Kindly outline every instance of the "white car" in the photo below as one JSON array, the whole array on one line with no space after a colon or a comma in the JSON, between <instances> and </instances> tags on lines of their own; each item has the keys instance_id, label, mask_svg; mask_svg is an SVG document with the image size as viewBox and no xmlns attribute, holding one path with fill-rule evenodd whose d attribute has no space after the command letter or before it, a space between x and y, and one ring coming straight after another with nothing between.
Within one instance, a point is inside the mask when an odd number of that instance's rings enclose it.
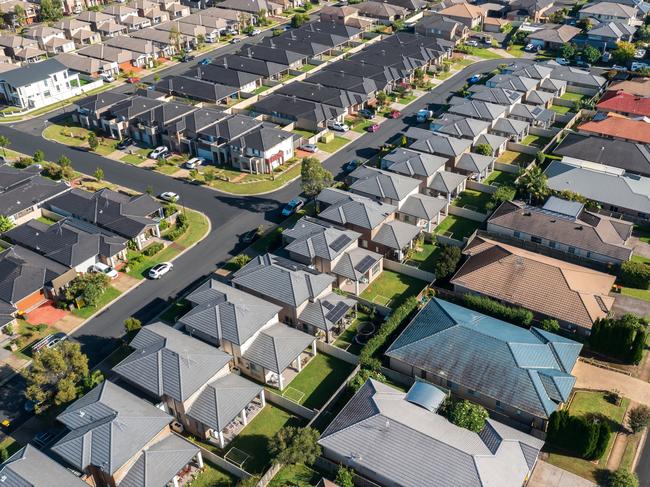
<instances>
[{"instance_id":1,"label":"white car","mask_svg":"<svg viewBox=\"0 0 650 487\"><path fill-rule=\"evenodd\" d=\"M170 202L177 202L179 199L179 195L173 192L169 191L160 194L160 199Z\"/></svg>"},{"instance_id":2,"label":"white car","mask_svg":"<svg viewBox=\"0 0 650 487\"><path fill-rule=\"evenodd\" d=\"M530 52L535 52L537 51L537 47L533 44L527 44L524 49L525 51Z\"/></svg>"},{"instance_id":3,"label":"white car","mask_svg":"<svg viewBox=\"0 0 650 487\"><path fill-rule=\"evenodd\" d=\"M194 157L186 162L184 166L188 169L195 169L199 166L203 164L205 161L203 158L199 157Z\"/></svg>"},{"instance_id":4,"label":"white car","mask_svg":"<svg viewBox=\"0 0 650 487\"><path fill-rule=\"evenodd\" d=\"M173 264L169 262L164 262L155 265L150 269L148 274L149 278L154 279L159 279L173 269Z\"/></svg>"},{"instance_id":5,"label":"white car","mask_svg":"<svg viewBox=\"0 0 650 487\"><path fill-rule=\"evenodd\" d=\"M91 267L91 272L99 273L104 274L110 278L113 279L117 278L119 274L114 268L110 266L100 262L98 262Z\"/></svg>"},{"instance_id":6,"label":"white car","mask_svg":"<svg viewBox=\"0 0 650 487\"><path fill-rule=\"evenodd\" d=\"M627 71L627 68L625 66L614 64L612 67L612 69L620 71Z\"/></svg>"},{"instance_id":7,"label":"white car","mask_svg":"<svg viewBox=\"0 0 650 487\"><path fill-rule=\"evenodd\" d=\"M115 80L114 76L110 73L101 73L100 75L101 79L105 81L106 82L111 83L115 81Z\"/></svg>"},{"instance_id":8,"label":"white car","mask_svg":"<svg viewBox=\"0 0 650 487\"><path fill-rule=\"evenodd\" d=\"M567 59L562 57L559 57L555 59L556 63L560 65L565 66L569 65L570 63Z\"/></svg>"},{"instance_id":9,"label":"white car","mask_svg":"<svg viewBox=\"0 0 650 487\"><path fill-rule=\"evenodd\" d=\"M479 45L477 41L475 40L469 40L465 42L465 45L473 47L478 47Z\"/></svg>"},{"instance_id":10,"label":"white car","mask_svg":"<svg viewBox=\"0 0 650 487\"><path fill-rule=\"evenodd\" d=\"M642 59L644 58L646 54L646 50L641 48L635 50L634 58L638 59Z\"/></svg>"},{"instance_id":11,"label":"white car","mask_svg":"<svg viewBox=\"0 0 650 487\"><path fill-rule=\"evenodd\" d=\"M257 29L255 29L251 31L249 35L251 36L255 36L261 33L261 30Z\"/></svg>"},{"instance_id":12,"label":"white car","mask_svg":"<svg viewBox=\"0 0 650 487\"><path fill-rule=\"evenodd\" d=\"M328 123L328 128L335 131L343 132L347 132L350 128L344 123L336 121L334 121Z\"/></svg>"},{"instance_id":13,"label":"white car","mask_svg":"<svg viewBox=\"0 0 650 487\"><path fill-rule=\"evenodd\" d=\"M149 157L152 159L157 159L161 157L163 155L169 152L169 149L165 146L158 146L150 152Z\"/></svg>"}]
</instances>

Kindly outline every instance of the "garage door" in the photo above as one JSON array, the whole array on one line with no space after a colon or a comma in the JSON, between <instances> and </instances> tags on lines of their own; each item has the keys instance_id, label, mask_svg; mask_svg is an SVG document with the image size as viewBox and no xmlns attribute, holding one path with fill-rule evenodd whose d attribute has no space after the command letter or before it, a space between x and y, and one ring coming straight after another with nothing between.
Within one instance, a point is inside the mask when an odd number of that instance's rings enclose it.
<instances>
[{"instance_id":1,"label":"garage door","mask_svg":"<svg viewBox=\"0 0 650 487\"><path fill-rule=\"evenodd\" d=\"M16 306L17 309L24 312L29 310L47 300L46 299L42 290L38 290L40 291L35 292L19 301Z\"/></svg>"}]
</instances>

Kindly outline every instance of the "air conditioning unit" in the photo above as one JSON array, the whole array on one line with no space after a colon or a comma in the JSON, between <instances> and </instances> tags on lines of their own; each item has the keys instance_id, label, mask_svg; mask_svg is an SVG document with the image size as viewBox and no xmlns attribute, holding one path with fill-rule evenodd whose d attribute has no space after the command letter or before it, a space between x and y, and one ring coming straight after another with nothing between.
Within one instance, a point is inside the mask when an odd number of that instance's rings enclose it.
<instances>
[{"instance_id":1,"label":"air conditioning unit","mask_svg":"<svg viewBox=\"0 0 650 487\"><path fill-rule=\"evenodd\" d=\"M177 421L173 421L171 424L171 429L175 432L180 434L183 433L184 429L183 425L179 422Z\"/></svg>"}]
</instances>

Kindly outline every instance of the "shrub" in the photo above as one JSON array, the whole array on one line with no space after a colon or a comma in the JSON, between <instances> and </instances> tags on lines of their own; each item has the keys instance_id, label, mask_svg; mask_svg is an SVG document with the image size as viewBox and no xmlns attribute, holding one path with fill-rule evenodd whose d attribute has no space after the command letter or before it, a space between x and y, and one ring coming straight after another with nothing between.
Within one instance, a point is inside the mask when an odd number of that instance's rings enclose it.
<instances>
[{"instance_id":1,"label":"shrub","mask_svg":"<svg viewBox=\"0 0 650 487\"><path fill-rule=\"evenodd\" d=\"M143 250L142 253L146 256L150 257L156 254L161 251L164 247L164 244L160 242L155 242L150 245Z\"/></svg>"},{"instance_id":2,"label":"shrub","mask_svg":"<svg viewBox=\"0 0 650 487\"><path fill-rule=\"evenodd\" d=\"M503 320L511 322L520 326L527 327L531 324L533 317L533 313L529 310L519 307L515 307L503 304L495 300L482 296L470 294L465 294L463 297L464 304L468 307L472 309Z\"/></svg>"},{"instance_id":3,"label":"shrub","mask_svg":"<svg viewBox=\"0 0 650 487\"><path fill-rule=\"evenodd\" d=\"M645 405L640 405L635 407L629 412L628 421L628 425L634 434L643 431L650 423L650 408Z\"/></svg>"},{"instance_id":4,"label":"shrub","mask_svg":"<svg viewBox=\"0 0 650 487\"><path fill-rule=\"evenodd\" d=\"M611 435L611 431L606 418L600 418L593 424L597 425L592 429L596 429L598 433L596 442L592 449L583 457L589 460L598 460L603 456L607 448Z\"/></svg>"},{"instance_id":5,"label":"shrub","mask_svg":"<svg viewBox=\"0 0 650 487\"><path fill-rule=\"evenodd\" d=\"M354 487L353 472L352 470L344 466L340 466L337 471L335 480L336 484L342 487Z\"/></svg>"},{"instance_id":6,"label":"shrub","mask_svg":"<svg viewBox=\"0 0 650 487\"><path fill-rule=\"evenodd\" d=\"M622 264L619 276L622 284L625 286L641 289L647 289L650 285L650 266L642 262L627 261Z\"/></svg>"},{"instance_id":7,"label":"shrub","mask_svg":"<svg viewBox=\"0 0 650 487\"><path fill-rule=\"evenodd\" d=\"M642 358L645 347L645 343L647 330L647 324L645 320L631 314L627 314L622 317L617 319L613 318L597 319L593 326L591 334L589 338L589 344L591 348L604 354L624 360L633 363L639 363Z\"/></svg>"},{"instance_id":8,"label":"shrub","mask_svg":"<svg viewBox=\"0 0 650 487\"><path fill-rule=\"evenodd\" d=\"M448 412L448 419L454 424L460 427L467 429L476 433L482 431L489 416L487 410L482 406L466 400L462 400L452 404Z\"/></svg>"},{"instance_id":9,"label":"shrub","mask_svg":"<svg viewBox=\"0 0 650 487\"><path fill-rule=\"evenodd\" d=\"M135 332L136 331L140 329L142 325L141 321L133 317L128 317L124 322L124 327L127 333Z\"/></svg>"},{"instance_id":10,"label":"shrub","mask_svg":"<svg viewBox=\"0 0 650 487\"><path fill-rule=\"evenodd\" d=\"M625 469L620 468L609 475L608 482L608 487L639 487L639 481L637 476L635 473Z\"/></svg>"},{"instance_id":11,"label":"shrub","mask_svg":"<svg viewBox=\"0 0 650 487\"><path fill-rule=\"evenodd\" d=\"M88 273L79 275L72 280L65 292L65 296L68 301L72 301L78 298L82 299L87 307L96 305L100 298L108 287L109 283L109 277L104 274L98 273Z\"/></svg>"},{"instance_id":12,"label":"shrub","mask_svg":"<svg viewBox=\"0 0 650 487\"><path fill-rule=\"evenodd\" d=\"M245 266L247 263L251 261L251 257L249 255L245 254L239 254L233 258L233 262L237 267L239 269Z\"/></svg>"},{"instance_id":13,"label":"shrub","mask_svg":"<svg viewBox=\"0 0 650 487\"><path fill-rule=\"evenodd\" d=\"M354 392L357 392L369 378L371 378L384 383L386 379L384 375L377 371L363 368L350 380L349 385L350 389Z\"/></svg>"},{"instance_id":14,"label":"shrub","mask_svg":"<svg viewBox=\"0 0 650 487\"><path fill-rule=\"evenodd\" d=\"M454 272L461 258L461 249L458 247L449 245L441 246L441 252L439 257L435 264L435 273L437 278L443 279Z\"/></svg>"},{"instance_id":15,"label":"shrub","mask_svg":"<svg viewBox=\"0 0 650 487\"><path fill-rule=\"evenodd\" d=\"M557 320L553 319L545 319L541 321L539 328L546 331L550 332L555 333L559 332L560 328L559 322Z\"/></svg>"},{"instance_id":16,"label":"shrub","mask_svg":"<svg viewBox=\"0 0 650 487\"><path fill-rule=\"evenodd\" d=\"M139 252L132 252L131 254L130 252L128 259L129 263L133 264L137 264L143 262L144 258L143 254Z\"/></svg>"},{"instance_id":17,"label":"shrub","mask_svg":"<svg viewBox=\"0 0 650 487\"><path fill-rule=\"evenodd\" d=\"M163 210L164 217L166 218L172 215L178 211L177 207L176 205L172 203L167 203L169 204L164 205Z\"/></svg>"}]
</instances>

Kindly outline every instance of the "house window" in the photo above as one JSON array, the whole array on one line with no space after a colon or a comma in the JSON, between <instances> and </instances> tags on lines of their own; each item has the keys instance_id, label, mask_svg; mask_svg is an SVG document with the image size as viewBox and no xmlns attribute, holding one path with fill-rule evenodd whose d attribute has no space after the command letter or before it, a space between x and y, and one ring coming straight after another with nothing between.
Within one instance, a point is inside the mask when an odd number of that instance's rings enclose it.
<instances>
[{"instance_id":1,"label":"house window","mask_svg":"<svg viewBox=\"0 0 650 487\"><path fill-rule=\"evenodd\" d=\"M468 395L475 396L477 392L472 389L467 389L467 390Z\"/></svg>"},{"instance_id":2,"label":"house window","mask_svg":"<svg viewBox=\"0 0 650 487\"><path fill-rule=\"evenodd\" d=\"M554 248L556 248L556 242L552 241L549 241L549 247Z\"/></svg>"},{"instance_id":3,"label":"house window","mask_svg":"<svg viewBox=\"0 0 650 487\"><path fill-rule=\"evenodd\" d=\"M577 253L576 252L576 251L575 247L569 247L568 249L568 253L573 254Z\"/></svg>"},{"instance_id":4,"label":"house window","mask_svg":"<svg viewBox=\"0 0 650 487\"><path fill-rule=\"evenodd\" d=\"M361 241L361 245L363 248L367 248L368 244L369 243L365 240L363 240Z\"/></svg>"},{"instance_id":5,"label":"house window","mask_svg":"<svg viewBox=\"0 0 650 487\"><path fill-rule=\"evenodd\" d=\"M514 236L515 238L519 238L521 237L521 233L518 231L514 231Z\"/></svg>"},{"instance_id":6,"label":"house window","mask_svg":"<svg viewBox=\"0 0 650 487\"><path fill-rule=\"evenodd\" d=\"M542 239L539 237L535 236L531 236L531 241L535 243L541 244L542 243Z\"/></svg>"},{"instance_id":7,"label":"house window","mask_svg":"<svg viewBox=\"0 0 650 487\"><path fill-rule=\"evenodd\" d=\"M372 275L376 275L380 270L380 262L377 262L372 268L371 273Z\"/></svg>"},{"instance_id":8,"label":"house window","mask_svg":"<svg viewBox=\"0 0 650 487\"><path fill-rule=\"evenodd\" d=\"M500 410L503 409L503 405L502 404L498 399L496 402L496 408Z\"/></svg>"}]
</instances>

